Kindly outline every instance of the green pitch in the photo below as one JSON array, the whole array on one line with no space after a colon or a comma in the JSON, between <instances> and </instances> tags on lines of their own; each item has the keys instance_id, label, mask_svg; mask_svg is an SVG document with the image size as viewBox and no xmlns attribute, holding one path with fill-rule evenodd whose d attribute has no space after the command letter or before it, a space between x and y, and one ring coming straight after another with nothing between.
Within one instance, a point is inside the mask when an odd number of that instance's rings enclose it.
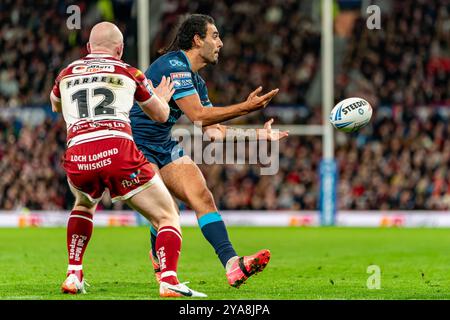
<instances>
[{"instance_id":1,"label":"green pitch","mask_svg":"<svg viewBox=\"0 0 450 320\"><path fill-rule=\"evenodd\" d=\"M178 273L181 281L190 281L191 288L207 293L210 299L446 299L450 299L450 229L377 229L317 228L229 228L230 236L239 254L250 254L262 248L269 248L272 253L272 258L265 271L254 277L239 289L229 287L220 262L198 228L183 228L183 248ZM60 294L60 285L65 277L66 268L65 229L0 229L0 299L159 299L157 286L148 259L148 229L138 228L96 228L84 259L85 276L90 285L88 294L73 296ZM366 280L372 275L366 271L369 265L378 265L381 270L381 288L368 290Z\"/></svg>"}]
</instances>

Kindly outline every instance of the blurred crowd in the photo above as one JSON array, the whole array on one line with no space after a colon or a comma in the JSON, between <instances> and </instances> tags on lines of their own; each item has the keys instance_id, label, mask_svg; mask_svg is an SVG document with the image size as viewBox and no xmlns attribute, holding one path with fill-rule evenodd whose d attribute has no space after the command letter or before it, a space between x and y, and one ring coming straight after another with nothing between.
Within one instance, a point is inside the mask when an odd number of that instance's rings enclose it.
<instances>
[{"instance_id":1,"label":"blurred crowd","mask_svg":"<svg viewBox=\"0 0 450 320\"><path fill-rule=\"evenodd\" d=\"M380 116L359 132L351 135L340 133L336 135L336 157L339 169L338 202L340 209L377 210L399 209L404 210L426 209L431 210L450 210L450 138L449 113L443 114L437 110L430 109L419 115L405 108L400 108L392 115ZM317 137L296 136L288 138L280 147L280 172L274 176L259 176L256 166L231 166L215 165L202 167L221 209L317 209L318 185L318 166L322 153L321 139Z\"/></svg>"},{"instance_id":2,"label":"blurred crowd","mask_svg":"<svg viewBox=\"0 0 450 320\"><path fill-rule=\"evenodd\" d=\"M337 133L336 138L336 157L339 169L338 201L340 209L380 210L407 209L450 210L450 124L450 114L437 109L422 109L419 114L405 108L397 108L393 114L380 115L358 133L350 134ZM275 175L260 175L259 165L200 165L220 209L257 209L278 210L282 209L311 210L317 209L318 193L318 167L322 154L322 138L314 136L291 136L280 143L279 172ZM65 123L60 118L55 121L49 120L35 128L25 126L19 122L0 121L0 209L19 209L25 207L32 209L69 209L73 200L68 189L64 173L59 164L64 151L65 137ZM99 207L106 209L125 209L120 202L113 207L107 194Z\"/></svg>"},{"instance_id":3,"label":"blurred crowd","mask_svg":"<svg viewBox=\"0 0 450 320\"><path fill-rule=\"evenodd\" d=\"M8 121L0 120L0 208L7 210L19 210L24 208L48 210L65 208L69 205L66 200L68 188L64 172L61 167L60 161L65 149L66 128L63 121L54 122L50 119L36 127L28 126L19 121Z\"/></svg>"},{"instance_id":4,"label":"blurred crowd","mask_svg":"<svg viewBox=\"0 0 450 320\"><path fill-rule=\"evenodd\" d=\"M370 97L375 110L374 119L366 128L355 134L336 134L336 156L339 166L338 204L341 209L419 209L450 210L450 116L434 106L450 106L450 2L446 0L420 0L388 1L392 4L390 12L382 11L381 30L367 30L365 17L357 18L350 32L342 65L336 78L335 95L337 100L352 96ZM304 1L272 0L263 2L222 0L210 1L167 0L162 5L161 28L152 42L151 54L154 60L157 50L170 42L180 15L190 12L206 13L214 17L224 42L219 64L201 71L207 83L211 101L217 105L226 105L245 99L252 90L261 84L266 88L280 87L273 104L282 106L232 121L232 125L264 123L270 117L275 117L275 123L319 124L322 118L320 108L305 107L306 95L319 68L320 58L320 28L299 6ZM124 33L126 45L124 60L136 65L135 46L136 30L133 11L133 1L123 0L74 1L52 0L36 2L25 0L2 0L0 7L0 109L34 105L47 105L50 89L59 70L69 62L86 53L85 46L91 25L100 20L114 20ZM0 209L69 209L73 201L60 162L65 146L65 125L61 118L54 121L49 118L34 128L19 120L0 119ZM322 144L320 136L291 136L280 144L280 171L274 176L260 176L258 165L200 165L220 209L289 209L304 210L317 209L319 183L318 173ZM66 7L71 4L79 5L83 18L81 31L65 28L67 16ZM107 194L99 209L124 209L123 204L112 205ZM386 115L380 113L380 106L388 106ZM292 109L286 105L304 105Z\"/></svg>"},{"instance_id":5,"label":"blurred crowd","mask_svg":"<svg viewBox=\"0 0 450 320\"><path fill-rule=\"evenodd\" d=\"M382 11L381 22L381 29L370 30L366 26L366 17L360 17L355 23L348 42L349 46L342 71L337 77L336 86L336 96L338 100L351 96L363 96L373 97L380 105L393 104L400 104L409 108L417 106L450 105L450 0L406 0L404 1L391 1L393 11L388 13Z\"/></svg>"},{"instance_id":6,"label":"blurred crowd","mask_svg":"<svg viewBox=\"0 0 450 320\"><path fill-rule=\"evenodd\" d=\"M222 0L214 1L171 0L165 8L161 30L175 30L181 15L193 12L210 14L214 18L224 43L219 59L220 67L210 67L201 72L207 82L211 101L219 105L226 105L245 99L252 89L262 84L266 88L280 87L280 91L274 100L274 104L305 104L308 91L320 65L320 23L313 19L310 12L304 12L301 5L306 1L284 0L272 0L259 3L247 0L239 1ZM450 5L448 0L407 0L403 1L385 0L381 10L380 29L368 29L366 25L367 15L360 15L361 9L352 11L357 18L347 36L342 68L338 67L339 72L335 80L335 102L347 97L358 95L366 98L374 104L403 104L409 107L420 105L450 105ZM174 36L161 31L153 42L152 53L154 59L158 49L168 44ZM341 23L342 18L336 15L336 23Z\"/></svg>"},{"instance_id":7,"label":"blurred crowd","mask_svg":"<svg viewBox=\"0 0 450 320\"><path fill-rule=\"evenodd\" d=\"M422 114L404 107L396 109L392 116L388 115L381 117L359 133L352 137L343 134L337 139L336 158L339 164L340 179L339 188L339 199L340 207L344 209L417 209L450 210L450 131L448 110L421 109Z\"/></svg>"},{"instance_id":8,"label":"blurred crowd","mask_svg":"<svg viewBox=\"0 0 450 320\"><path fill-rule=\"evenodd\" d=\"M172 30L172 34L165 32L159 33L153 42L152 51L154 59L158 49L167 46L173 37L180 18L184 14L195 12L209 14L214 18L224 44L220 52L219 62L220 66L210 66L200 72L207 83L210 98L215 104L224 105L235 103L247 98L248 94L260 85L266 88L279 88L280 91L274 100L274 104L305 104L305 95L319 63L320 51L320 29L314 28L311 18L300 10L300 2L293 0L274 0L259 2L246 0L242 1L219 0L215 1L195 1L179 0L167 2L173 5L166 5L162 21L161 30Z\"/></svg>"},{"instance_id":9,"label":"blurred crowd","mask_svg":"<svg viewBox=\"0 0 450 320\"><path fill-rule=\"evenodd\" d=\"M207 13L214 17L224 43L220 56L220 66L208 67L201 71L207 82L211 101L218 105L231 104L246 98L249 92L261 84L266 88L281 88L274 100L274 104L289 105L303 105L313 79L319 69L320 59L320 26L310 13L303 10L302 5L306 1L286 0L272 0L261 3L247 0L239 1L224 0L208 1L169 0L162 3L160 31L152 41L151 56L155 59L157 50L169 44L182 15L192 12ZM374 98L377 104L400 104L412 106L450 103L450 12L448 0L420 0L392 1L386 0L390 5L390 11L382 10L381 29L370 30L366 26L366 17L360 14L348 36L347 47L342 67L336 78L335 95L336 100L357 94ZM48 93L59 70L73 60L86 53L85 45L88 39L90 27L100 20L113 20L124 33L126 47L124 60L136 65L136 9L133 0L45 0L36 5L30 0L3 0L0 6L0 108L48 103ZM65 25L70 14L66 8L75 3L81 11L81 29L70 29Z\"/></svg>"},{"instance_id":10,"label":"blurred crowd","mask_svg":"<svg viewBox=\"0 0 450 320\"><path fill-rule=\"evenodd\" d=\"M30 0L1 0L0 6L0 109L7 107L11 108L23 106L49 104L49 93L56 77L60 70L74 60L87 53L86 46L89 36L90 26L103 19L114 20L124 34L125 42L130 42L135 33L131 17L132 1L124 1L98 0L94 1L80 0L45 0L37 2ZM68 18L76 11L66 9L72 5L76 5L80 11L80 29L70 29L65 25L68 19L72 22L77 21Z\"/></svg>"}]
</instances>

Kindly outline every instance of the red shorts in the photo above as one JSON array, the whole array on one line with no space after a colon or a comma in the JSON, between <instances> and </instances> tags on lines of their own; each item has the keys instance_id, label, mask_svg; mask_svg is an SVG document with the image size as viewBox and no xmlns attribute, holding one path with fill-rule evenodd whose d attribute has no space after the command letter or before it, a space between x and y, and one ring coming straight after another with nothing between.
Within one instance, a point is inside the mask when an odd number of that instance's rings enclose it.
<instances>
[{"instance_id":1,"label":"red shorts","mask_svg":"<svg viewBox=\"0 0 450 320\"><path fill-rule=\"evenodd\" d=\"M143 155L137 148L133 140L122 138L109 138L76 145L69 148L65 153L63 161L63 166L66 172L70 184L93 200L98 201L102 196L106 188L108 188L113 202L121 200L125 200L145 189L153 183L152 179L155 173L150 164Z\"/></svg>"}]
</instances>

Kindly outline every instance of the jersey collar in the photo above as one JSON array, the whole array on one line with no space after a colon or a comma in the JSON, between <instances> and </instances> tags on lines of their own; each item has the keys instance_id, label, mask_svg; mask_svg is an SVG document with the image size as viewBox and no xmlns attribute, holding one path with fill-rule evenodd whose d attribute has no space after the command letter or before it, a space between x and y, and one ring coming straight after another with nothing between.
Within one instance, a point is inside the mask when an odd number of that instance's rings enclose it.
<instances>
[{"instance_id":1,"label":"jersey collar","mask_svg":"<svg viewBox=\"0 0 450 320\"><path fill-rule=\"evenodd\" d=\"M92 58L107 58L105 57L115 58L111 55L106 53L92 53L90 54L89 54L85 57Z\"/></svg>"},{"instance_id":2,"label":"jersey collar","mask_svg":"<svg viewBox=\"0 0 450 320\"><path fill-rule=\"evenodd\" d=\"M183 55L188 64L189 69L192 70L191 64L189 59L186 54L183 50L180 50L180 51Z\"/></svg>"}]
</instances>

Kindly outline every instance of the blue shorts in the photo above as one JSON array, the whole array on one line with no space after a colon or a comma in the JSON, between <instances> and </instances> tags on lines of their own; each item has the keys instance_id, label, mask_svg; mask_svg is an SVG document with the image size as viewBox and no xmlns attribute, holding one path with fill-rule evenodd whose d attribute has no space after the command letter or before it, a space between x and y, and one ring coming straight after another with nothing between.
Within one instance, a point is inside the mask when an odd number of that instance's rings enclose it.
<instances>
[{"instance_id":1,"label":"blue shorts","mask_svg":"<svg viewBox=\"0 0 450 320\"><path fill-rule=\"evenodd\" d=\"M155 164L160 168L161 168L177 159L182 157L185 155L184 150L176 141L169 141L171 142L164 145L164 146L153 144L147 144L145 145L141 144L137 144L138 149L142 152L148 161Z\"/></svg>"}]
</instances>

